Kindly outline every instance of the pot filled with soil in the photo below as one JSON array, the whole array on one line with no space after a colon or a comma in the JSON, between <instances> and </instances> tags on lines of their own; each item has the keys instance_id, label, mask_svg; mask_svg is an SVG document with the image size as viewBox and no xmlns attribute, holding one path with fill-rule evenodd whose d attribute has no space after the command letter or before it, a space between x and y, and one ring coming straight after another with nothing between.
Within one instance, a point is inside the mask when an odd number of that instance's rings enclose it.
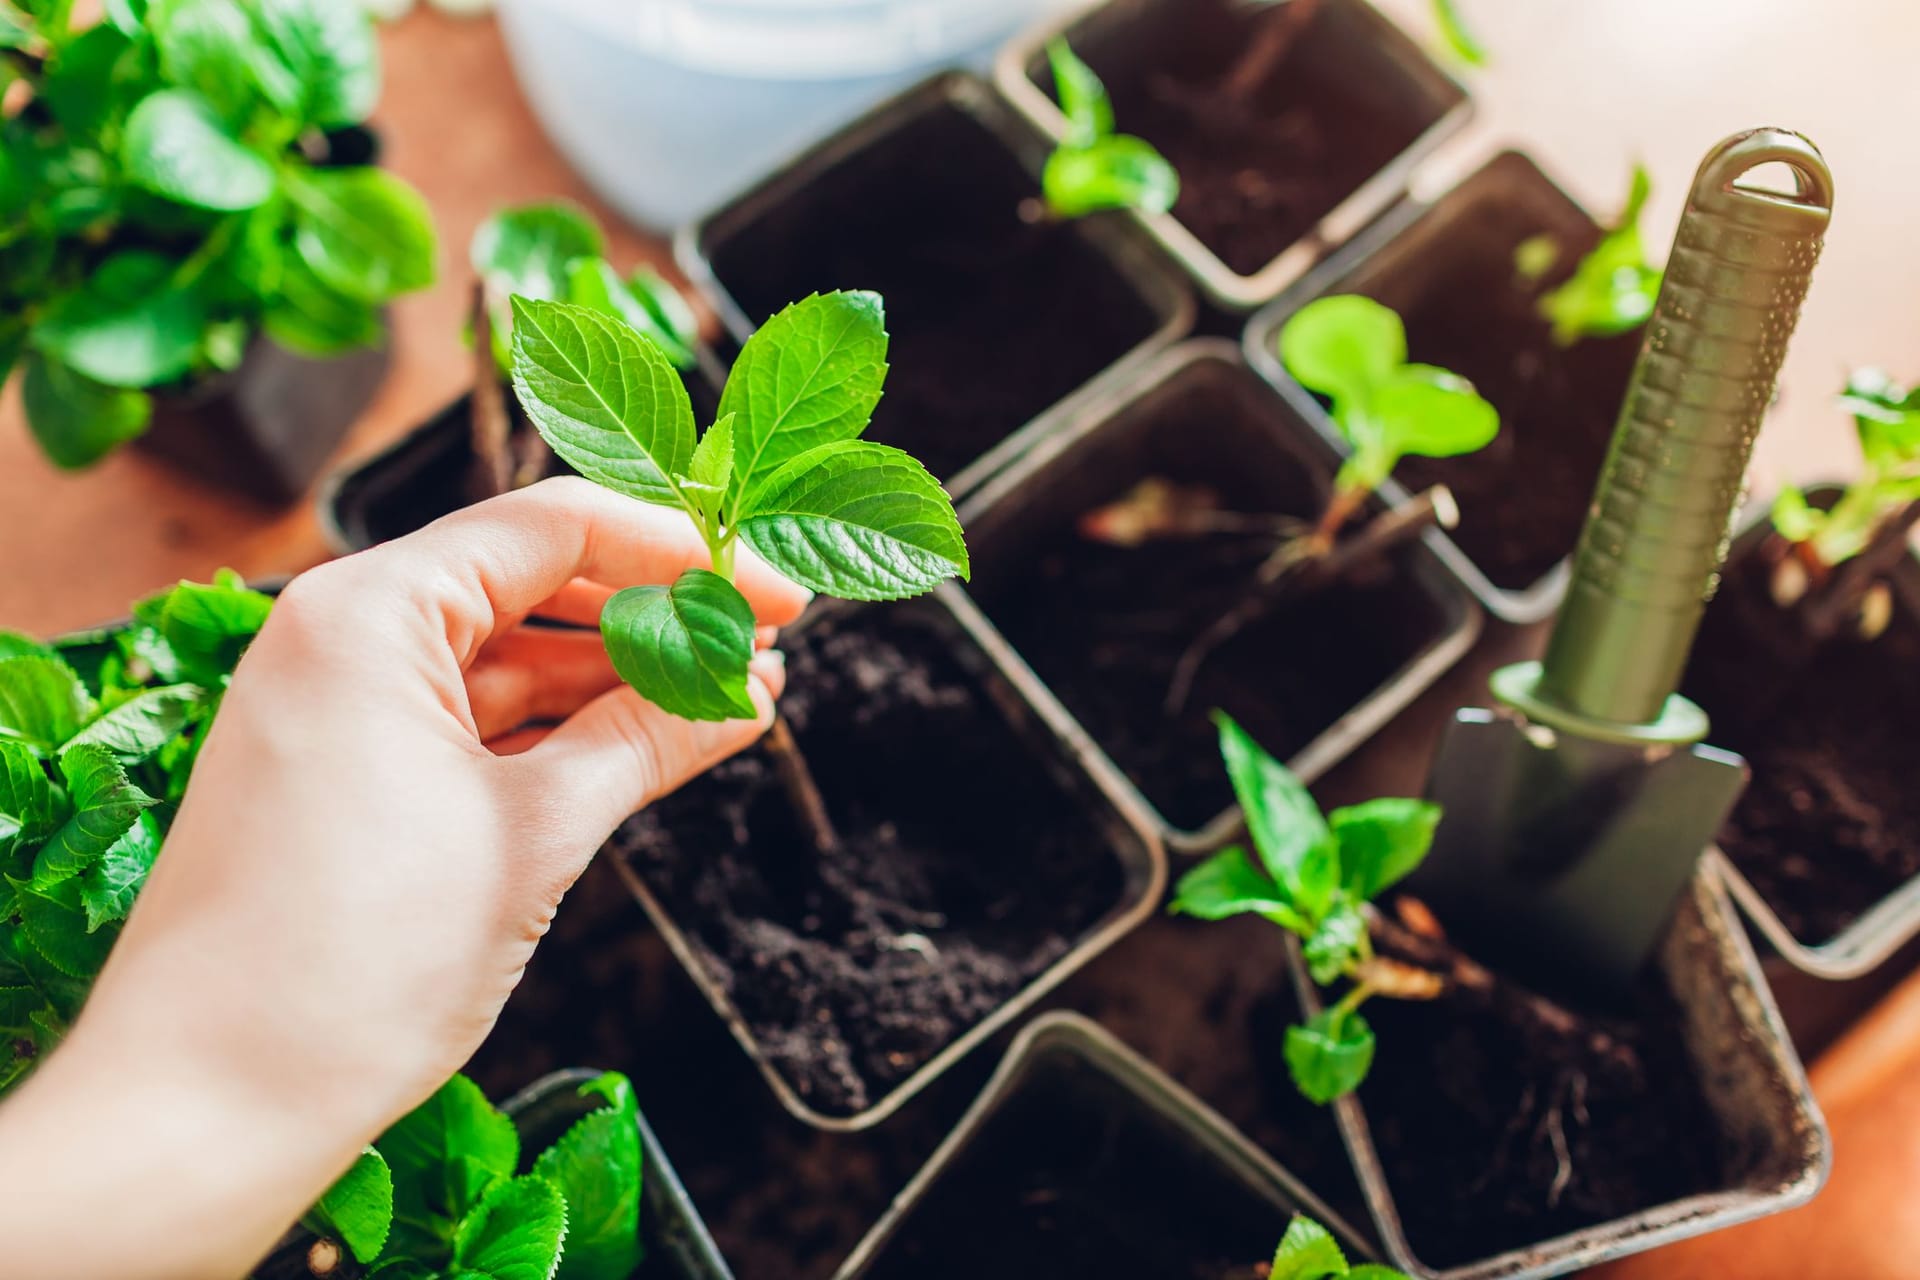
<instances>
[{"instance_id":1,"label":"pot filled with soil","mask_svg":"<svg viewBox=\"0 0 1920 1280\"><path fill-rule=\"evenodd\" d=\"M946 588L920 603L819 609L783 639L789 673L781 723L769 740L630 819L610 845L642 905L789 1111L812 1125L841 1131L869 1128L1152 912L1165 881L1164 853L1149 820L1097 761L1087 762L1035 705L1037 689L963 595Z\"/></svg>"},{"instance_id":2,"label":"pot filled with soil","mask_svg":"<svg viewBox=\"0 0 1920 1280\"><path fill-rule=\"evenodd\" d=\"M1638 353L1641 331L1563 342L1540 303L1603 238L1596 221L1526 157L1512 152L1502 154L1429 206L1403 205L1255 319L1246 334L1248 358L1332 441L1342 438L1322 404L1289 375L1278 354L1279 335L1289 319L1317 297L1362 294L1395 310L1405 325L1408 358L1456 372L1499 410L1502 429L1491 444L1468 458L1405 458L1382 490L1395 503L1436 483L1447 484L1460 504L1460 523L1435 546L1493 615L1515 623L1537 622L1552 613L1566 588L1566 558L1575 544ZM1536 278L1523 274L1515 258L1528 245L1544 247L1554 263Z\"/></svg>"},{"instance_id":3,"label":"pot filled with soil","mask_svg":"<svg viewBox=\"0 0 1920 1280\"><path fill-rule=\"evenodd\" d=\"M1490 973L1469 961L1449 961L1447 990L1434 1000L1371 1002L1368 1014L1380 1047L1364 1082L1334 1106L1389 1258L1414 1274L1456 1280L1553 1276L1803 1204L1819 1190L1831 1159L1826 1131L1735 911L1716 876L1696 874L1630 1007L1598 1017L1538 993L1524 974ZM1374 932L1380 954L1412 962L1426 955L1424 912L1402 899L1383 914L1398 926ZM1304 1006L1318 1014L1322 999L1296 949L1293 969Z\"/></svg>"},{"instance_id":4,"label":"pot filled with soil","mask_svg":"<svg viewBox=\"0 0 1920 1280\"><path fill-rule=\"evenodd\" d=\"M1783 607L1780 580L1786 542L1762 514L1735 537L1718 593L1707 610L1684 689L1712 715L1717 740L1748 757L1753 778L1718 837L1723 875L1746 914L1785 964L1820 979L1855 979L1874 971L1920 934L1920 798L1912 784L1912 726L1920 715L1920 694L1912 675L1920 661L1920 567L1906 548L1904 530L1890 530L1882 564L1871 565L1865 552ZM1823 616L1851 565L1872 569L1875 620L1865 635L1856 608L1829 621ZM1816 510L1834 506L1841 491L1829 488L1806 495ZM1829 985L1819 1003L1841 1000L1843 988ZM1866 997L1847 1001L1854 1013L1863 1012Z\"/></svg>"},{"instance_id":5,"label":"pot filled with soil","mask_svg":"<svg viewBox=\"0 0 1920 1280\"><path fill-rule=\"evenodd\" d=\"M1188 289L1140 230L1122 221L1055 222L1032 212L1049 143L977 79L956 73L928 81L803 155L778 174L683 232L676 245L682 268L709 296L734 336L742 342L762 320L795 298L840 288L874 289L888 299L893 374L867 437L914 453L957 496L1006 464L1058 421L1058 404L1091 382L1116 382L1191 326L1195 307Z\"/></svg>"},{"instance_id":6,"label":"pot filled with soil","mask_svg":"<svg viewBox=\"0 0 1920 1280\"><path fill-rule=\"evenodd\" d=\"M1344 242L1400 197L1415 166L1472 114L1465 91L1400 30L1363 0L1251 5L1234 0L1113 0L1079 16L1034 30L1007 46L998 62L997 83L1019 109L1055 139L1067 138L1070 126L1057 104L1046 45L1062 36L1108 87L1119 127L1150 142L1178 170L1182 190L1172 211L1138 219L1214 301L1229 310L1247 311L1274 298L1332 248Z\"/></svg>"},{"instance_id":7,"label":"pot filled with soil","mask_svg":"<svg viewBox=\"0 0 1920 1280\"><path fill-rule=\"evenodd\" d=\"M836 1275L838 1280L936 1279L992 1275L1010 1280L1092 1274L1117 1280L1255 1280L1296 1213L1330 1227L1348 1256L1365 1257L1364 1249L1306 1189L1252 1148L1195 1098L1098 1026L1074 1014L1054 1013L1037 1020L1018 1037L994 1078L959 1125Z\"/></svg>"},{"instance_id":8,"label":"pot filled with soil","mask_svg":"<svg viewBox=\"0 0 1920 1280\"><path fill-rule=\"evenodd\" d=\"M1214 848L1237 827L1239 812L1217 762L1211 713L1226 710L1310 779L1325 772L1379 729L1467 652L1479 630L1481 612L1428 546L1413 540L1359 561L1311 589L1264 582L1263 569L1280 545L1326 506L1336 464L1334 453L1225 341L1195 341L1162 356L1133 386L1086 403L1059 432L961 506L975 568L969 592L1021 661L1061 705L1085 751L1109 760L1176 849ZM1163 497L1184 513L1151 536L1132 537L1122 526L1159 508Z\"/></svg>"}]
</instances>

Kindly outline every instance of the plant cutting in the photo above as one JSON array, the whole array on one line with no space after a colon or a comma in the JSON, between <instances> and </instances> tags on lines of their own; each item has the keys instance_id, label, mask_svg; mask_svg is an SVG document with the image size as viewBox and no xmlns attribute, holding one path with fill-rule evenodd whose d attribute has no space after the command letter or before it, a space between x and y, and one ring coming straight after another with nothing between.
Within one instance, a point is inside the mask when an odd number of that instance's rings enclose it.
<instances>
[{"instance_id":1,"label":"plant cutting","mask_svg":"<svg viewBox=\"0 0 1920 1280\"><path fill-rule=\"evenodd\" d=\"M1341 1276L1354 1280L1410 1280L1402 1272L1377 1264L1350 1265L1337 1240L1325 1227L1303 1215L1295 1215L1277 1249L1266 1280L1338 1280Z\"/></svg>"},{"instance_id":2,"label":"plant cutting","mask_svg":"<svg viewBox=\"0 0 1920 1280\"><path fill-rule=\"evenodd\" d=\"M1623 211L1590 251L1581 256L1565 281L1540 293L1537 305L1542 316L1551 324L1553 341L1563 348L1587 338L1617 336L1638 330L1652 314L1664 273L1649 263L1639 221L1651 192L1651 177L1644 165L1635 165ZM1519 282L1534 287L1556 270L1563 248L1550 233L1541 233L1516 246L1514 260Z\"/></svg>"},{"instance_id":3,"label":"plant cutting","mask_svg":"<svg viewBox=\"0 0 1920 1280\"><path fill-rule=\"evenodd\" d=\"M0 128L0 369L19 367L29 426L48 457L63 467L83 467L148 430L159 408L240 371L258 335L304 356L333 357L381 341L380 309L393 298L432 283L435 237L419 193L381 169L334 162L329 140L365 121L379 89L377 51L369 20L359 7L316 0L186 0L163 5L108 4L105 21L80 27L69 4L42 5L0 24L1 75L21 102Z\"/></svg>"},{"instance_id":4,"label":"plant cutting","mask_svg":"<svg viewBox=\"0 0 1920 1280\"><path fill-rule=\"evenodd\" d=\"M238 657L265 620L272 601L224 571L211 585L185 583L140 602L126 628L48 643L0 631L0 1036L0 1094L18 1082L65 1036L151 868Z\"/></svg>"},{"instance_id":5,"label":"plant cutting","mask_svg":"<svg viewBox=\"0 0 1920 1280\"><path fill-rule=\"evenodd\" d=\"M1041 178L1045 212L1055 218L1070 219L1105 210L1129 208L1145 213L1164 213L1171 209L1179 196L1179 175L1151 144L1135 136L1116 134L1113 108L1106 89L1092 69L1078 58L1063 38L1055 38L1047 47L1061 109L1068 122L1068 134L1049 156Z\"/></svg>"}]
</instances>

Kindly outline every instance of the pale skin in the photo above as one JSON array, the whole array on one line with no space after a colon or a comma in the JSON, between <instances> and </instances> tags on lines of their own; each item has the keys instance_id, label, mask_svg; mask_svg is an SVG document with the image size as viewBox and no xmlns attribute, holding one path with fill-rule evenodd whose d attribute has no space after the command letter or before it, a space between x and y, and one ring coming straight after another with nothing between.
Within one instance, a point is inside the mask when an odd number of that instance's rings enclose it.
<instances>
[{"instance_id":1,"label":"pale skin","mask_svg":"<svg viewBox=\"0 0 1920 1280\"><path fill-rule=\"evenodd\" d=\"M453 515L410 537L309 572L290 585L240 667L155 870L70 1037L0 1110L0 1278L149 1280L243 1276L367 1143L460 1068L489 1031L568 889L621 820L759 737L769 727L785 675L771 633L799 616L809 595L743 552L737 580L762 625L750 686L759 719L701 726L667 717L619 683L595 632L527 628L527 616L592 623L612 588L669 581L708 554L685 518L570 479L549 481Z\"/></svg>"}]
</instances>

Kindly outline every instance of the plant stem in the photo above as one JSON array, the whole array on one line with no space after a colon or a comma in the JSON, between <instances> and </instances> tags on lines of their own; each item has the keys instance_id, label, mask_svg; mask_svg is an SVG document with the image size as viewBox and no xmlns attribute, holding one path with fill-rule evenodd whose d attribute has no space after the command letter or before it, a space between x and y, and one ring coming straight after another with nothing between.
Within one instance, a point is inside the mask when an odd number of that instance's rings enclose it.
<instances>
[{"instance_id":1,"label":"plant stem","mask_svg":"<svg viewBox=\"0 0 1920 1280\"><path fill-rule=\"evenodd\" d=\"M470 316L473 335L473 377L470 418L473 457L471 484L481 498L505 494L514 486L514 463L511 446L511 421L495 357L491 314L484 282L475 282L470 305Z\"/></svg>"},{"instance_id":2,"label":"plant stem","mask_svg":"<svg viewBox=\"0 0 1920 1280\"><path fill-rule=\"evenodd\" d=\"M1910 554L1910 532L1920 521L1920 501L1913 501L1882 520L1865 548L1838 568L1827 584L1806 602L1803 616L1808 630L1816 638L1824 640L1836 634L1858 610L1869 589Z\"/></svg>"},{"instance_id":3,"label":"plant stem","mask_svg":"<svg viewBox=\"0 0 1920 1280\"><path fill-rule=\"evenodd\" d=\"M1309 539L1309 552L1313 555L1324 555L1332 549L1339 533L1363 504L1371 490L1354 486L1347 486L1336 489Z\"/></svg>"},{"instance_id":4,"label":"plant stem","mask_svg":"<svg viewBox=\"0 0 1920 1280\"><path fill-rule=\"evenodd\" d=\"M1369 998L1374 994L1374 990L1367 982L1362 981L1355 984L1329 1011L1333 1019L1337 1021L1351 1015Z\"/></svg>"},{"instance_id":5,"label":"plant stem","mask_svg":"<svg viewBox=\"0 0 1920 1280\"><path fill-rule=\"evenodd\" d=\"M238 214L221 220L201 244L173 273L173 284L183 289L194 284L219 257L224 254L240 220Z\"/></svg>"},{"instance_id":6,"label":"plant stem","mask_svg":"<svg viewBox=\"0 0 1920 1280\"><path fill-rule=\"evenodd\" d=\"M780 779L816 853L823 856L838 847L839 840L814 777L785 719L777 716L764 741L773 758Z\"/></svg>"}]
</instances>

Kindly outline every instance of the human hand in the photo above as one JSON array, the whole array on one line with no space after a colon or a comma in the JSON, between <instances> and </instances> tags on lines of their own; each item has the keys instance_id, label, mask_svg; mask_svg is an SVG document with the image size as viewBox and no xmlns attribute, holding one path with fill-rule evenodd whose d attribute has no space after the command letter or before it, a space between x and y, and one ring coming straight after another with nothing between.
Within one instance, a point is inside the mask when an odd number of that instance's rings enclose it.
<instances>
[{"instance_id":1,"label":"human hand","mask_svg":"<svg viewBox=\"0 0 1920 1280\"><path fill-rule=\"evenodd\" d=\"M200 1255L184 1270L135 1271L116 1253L65 1255L31 1274L222 1274L243 1271L371 1139L459 1068L486 1035L567 890L615 826L631 813L756 739L769 725L785 674L776 652L756 656L750 688L759 719L700 725L667 717L619 683L596 633L524 626L527 616L592 623L612 588L668 581L707 554L683 517L616 496L580 480L556 480L465 510L407 538L307 573L290 585L238 670L157 865L69 1040L0 1114L0 1147L31 1142L16 1129L34 1114L138 1078L174 1114L121 1117L135 1129L88 1143L69 1128L56 1140L101 1152L152 1145L186 1159L170 1198L154 1206L150 1181L121 1195L98 1184L116 1170L76 1167L94 1205L114 1204L115 1233L152 1242L199 1237ZM737 582L761 621L763 642L802 611L808 594L742 553ZM59 1213L62 1180L35 1164L37 1189L14 1206L29 1221L34 1200ZM186 1147L140 1140L157 1129L175 1130ZM97 1100L80 1123L105 1124Z\"/></svg>"}]
</instances>

